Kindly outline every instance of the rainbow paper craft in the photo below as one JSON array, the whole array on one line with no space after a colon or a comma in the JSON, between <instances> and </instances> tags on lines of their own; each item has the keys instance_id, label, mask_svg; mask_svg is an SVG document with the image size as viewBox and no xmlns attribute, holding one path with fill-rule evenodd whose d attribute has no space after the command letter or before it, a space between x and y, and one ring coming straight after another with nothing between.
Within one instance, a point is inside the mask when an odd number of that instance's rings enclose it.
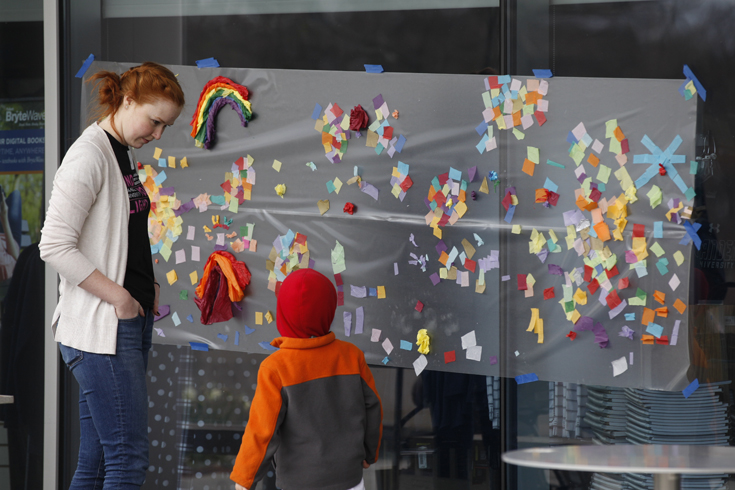
<instances>
[{"instance_id":1,"label":"rainbow paper craft","mask_svg":"<svg viewBox=\"0 0 735 490\"><path fill-rule=\"evenodd\" d=\"M226 105L231 106L237 113L240 118L243 127L247 127L247 123L252 119L251 104L248 100L250 91L244 86L238 84L225 77L218 76L208 82L201 91L196 110L190 124L193 128L191 136L195 138L195 145L200 148L210 149L214 143L215 133L215 121L217 113Z\"/></svg>"}]
</instances>

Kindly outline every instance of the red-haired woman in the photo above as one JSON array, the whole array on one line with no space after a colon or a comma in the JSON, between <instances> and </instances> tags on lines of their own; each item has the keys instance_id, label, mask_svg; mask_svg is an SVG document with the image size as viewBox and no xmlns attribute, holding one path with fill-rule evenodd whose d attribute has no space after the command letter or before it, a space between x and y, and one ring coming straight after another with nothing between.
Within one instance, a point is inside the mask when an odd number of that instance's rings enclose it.
<instances>
[{"instance_id":1,"label":"red-haired woman","mask_svg":"<svg viewBox=\"0 0 735 490\"><path fill-rule=\"evenodd\" d=\"M172 72L163 66L151 62L132 68L121 75L105 71L93 75L99 103L98 121L90 125L70 148L56 174L40 244L41 257L60 274L60 297L53 319L53 330L63 358L80 385L81 442L78 465L70 489L139 489L144 482L148 461L146 368L151 341L153 317L158 307L159 286L154 277L147 227L150 202L140 181L130 147L138 149L150 141L159 139L166 127L174 124L184 105L184 94Z\"/></svg>"}]
</instances>

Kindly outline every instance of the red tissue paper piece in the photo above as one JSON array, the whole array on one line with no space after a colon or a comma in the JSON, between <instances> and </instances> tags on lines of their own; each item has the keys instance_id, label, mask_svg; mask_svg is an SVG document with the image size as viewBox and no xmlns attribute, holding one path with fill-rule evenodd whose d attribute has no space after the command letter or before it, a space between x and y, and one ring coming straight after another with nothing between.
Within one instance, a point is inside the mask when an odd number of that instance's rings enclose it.
<instances>
[{"instance_id":1,"label":"red tissue paper piece","mask_svg":"<svg viewBox=\"0 0 735 490\"><path fill-rule=\"evenodd\" d=\"M661 176L665 176L666 174L666 170L663 164L659 164L659 168L658 171Z\"/></svg>"},{"instance_id":2,"label":"red tissue paper piece","mask_svg":"<svg viewBox=\"0 0 735 490\"><path fill-rule=\"evenodd\" d=\"M610 309L614 309L616 307L621 303L621 299L620 299L618 294L617 291L613 290L606 297L606 301Z\"/></svg>"},{"instance_id":3,"label":"red tissue paper piece","mask_svg":"<svg viewBox=\"0 0 735 490\"><path fill-rule=\"evenodd\" d=\"M571 331L565 336L571 339L569 340L574 340L576 338L577 334L576 332Z\"/></svg>"},{"instance_id":4,"label":"red tissue paper piece","mask_svg":"<svg viewBox=\"0 0 735 490\"><path fill-rule=\"evenodd\" d=\"M629 287L629 278L621 278L618 282L618 289L625 289Z\"/></svg>"},{"instance_id":5,"label":"red tissue paper piece","mask_svg":"<svg viewBox=\"0 0 735 490\"><path fill-rule=\"evenodd\" d=\"M351 110L350 115L350 124L349 129L353 131L359 131L363 128L368 126L369 119L368 115L361 105L357 105Z\"/></svg>"},{"instance_id":6,"label":"red tissue paper piece","mask_svg":"<svg viewBox=\"0 0 735 490\"><path fill-rule=\"evenodd\" d=\"M590 282L592 278L592 273L594 269L588 265L584 265L584 274L583 278L585 282Z\"/></svg>"},{"instance_id":7,"label":"red tissue paper piece","mask_svg":"<svg viewBox=\"0 0 735 490\"><path fill-rule=\"evenodd\" d=\"M417 301L415 308L416 311L421 312L423 309L424 305L421 301Z\"/></svg>"},{"instance_id":8,"label":"red tissue paper piece","mask_svg":"<svg viewBox=\"0 0 735 490\"><path fill-rule=\"evenodd\" d=\"M544 297L544 300L552 299L556 297L555 296L554 287L549 287L551 288L544 289L543 293Z\"/></svg>"},{"instance_id":9,"label":"red tissue paper piece","mask_svg":"<svg viewBox=\"0 0 735 490\"><path fill-rule=\"evenodd\" d=\"M527 276L524 274L517 274L518 288L518 290L526 290L528 289L526 279L527 281Z\"/></svg>"},{"instance_id":10,"label":"red tissue paper piece","mask_svg":"<svg viewBox=\"0 0 735 490\"><path fill-rule=\"evenodd\" d=\"M201 312L200 320L202 324L209 325L216 322L228 321L233 317L232 310L232 304L243 299L245 287L250 283L251 275L245 263L237 260L231 253L224 251L215 251L209 257L203 271L202 278L195 291L197 296L193 299Z\"/></svg>"},{"instance_id":11,"label":"red tissue paper piece","mask_svg":"<svg viewBox=\"0 0 735 490\"><path fill-rule=\"evenodd\" d=\"M501 203L507 212L509 208L509 207L512 203L512 196L509 190L508 192L507 190L506 194L501 202Z\"/></svg>"},{"instance_id":12,"label":"red tissue paper piece","mask_svg":"<svg viewBox=\"0 0 735 490\"><path fill-rule=\"evenodd\" d=\"M553 206L557 206L560 195L557 193L553 191L548 191L548 202Z\"/></svg>"},{"instance_id":13,"label":"red tissue paper piece","mask_svg":"<svg viewBox=\"0 0 735 490\"><path fill-rule=\"evenodd\" d=\"M356 210L356 206L352 203L348 202L349 203L346 203L343 209L343 212L353 215L354 211Z\"/></svg>"},{"instance_id":14,"label":"red tissue paper piece","mask_svg":"<svg viewBox=\"0 0 735 490\"><path fill-rule=\"evenodd\" d=\"M337 119L339 117L343 114L343 110L335 103L332 107L331 111Z\"/></svg>"},{"instance_id":15,"label":"red tissue paper piece","mask_svg":"<svg viewBox=\"0 0 735 490\"><path fill-rule=\"evenodd\" d=\"M534 113L535 116L539 125L540 126L544 126L543 125L547 120L546 115L542 112L537 110Z\"/></svg>"},{"instance_id":16,"label":"red tissue paper piece","mask_svg":"<svg viewBox=\"0 0 735 490\"><path fill-rule=\"evenodd\" d=\"M444 352L444 357L445 363L455 362L456 358L456 352L454 351Z\"/></svg>"},{"instance_id":17,"label":"red tissue paper piece","mask_svg":"<svg viewBox=\"0 0 735 490\"><path fill-rule=\"evenodd\" d=\"M468 270L473 273L475 273L476 269L476 261L474 261L468 258L466 258L464 263L464 267Z\"/></svg>"}]
</instances>

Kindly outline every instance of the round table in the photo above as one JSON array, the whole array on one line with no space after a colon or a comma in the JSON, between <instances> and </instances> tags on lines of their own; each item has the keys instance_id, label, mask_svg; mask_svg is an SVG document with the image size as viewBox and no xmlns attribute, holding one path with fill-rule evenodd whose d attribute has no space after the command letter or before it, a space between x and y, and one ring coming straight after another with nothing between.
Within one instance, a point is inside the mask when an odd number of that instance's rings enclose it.
<instances>
[{"instance_id":1,"label":"round table","mask_svg":"<svg viewBox=\"0 0 735 490\"><path fill-rule=\"evenodd\" d=\"M735 473L735 447L682 445L571 445L565 446L534 448L511 451L503 454L502 458L505 463L534 468L611 473L646 473L654 475L654 489L659 490L680 489L680 474Z\"/></svg>"}]
</instances>

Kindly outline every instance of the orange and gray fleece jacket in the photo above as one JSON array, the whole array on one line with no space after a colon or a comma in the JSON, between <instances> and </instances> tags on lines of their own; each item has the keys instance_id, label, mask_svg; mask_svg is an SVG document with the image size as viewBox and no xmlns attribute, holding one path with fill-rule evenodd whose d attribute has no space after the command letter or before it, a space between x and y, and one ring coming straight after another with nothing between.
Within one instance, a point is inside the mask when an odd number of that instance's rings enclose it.
<instances>
[{"instance_id":1,"label":"orange and gray fleece jacket","mask_svg":"<svg viewBox=\"0 0 735 490\"><path fill-rule=\"evenodd\" d=\"M281 337L271 343L281 349L271 354L260 366L256 391L250 410L249 418L231 479L249 490L269 470L272 457L276 468L276 486L283 489L316 490L346 490L359 484L362 478L362 461L376 463L382 434L382 405L370 370L360 349L350 343L335 339L334 333L330 332L324 336L306 339Z\"/></svg>"}]
</instances>

